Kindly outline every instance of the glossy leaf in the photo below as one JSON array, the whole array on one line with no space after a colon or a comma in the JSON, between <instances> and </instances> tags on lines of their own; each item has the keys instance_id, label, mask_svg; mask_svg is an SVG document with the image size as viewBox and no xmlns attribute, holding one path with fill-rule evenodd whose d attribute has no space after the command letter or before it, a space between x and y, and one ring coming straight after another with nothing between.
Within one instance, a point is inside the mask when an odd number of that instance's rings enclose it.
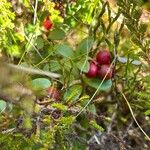
<instances>
[{"instance_id":1,"label":"glossy leaf","mask_svg":"<svg viewBox=\"0 0 150 150\"><path fill-rule=\"evenodd\" d=\"M101 80L98 78L96 78L90 79L84 76L83 79L86 84L96 89L98 89L104 91L109 90L110 89L112 85L112 81L110 80L106 80L102 83L101 87L100 85L102 81L103 80Z\"/></svg>"},{"instance_id":2,"label":"glossy leaf","mask_svg":"<svg viewBox=\"0 0 150 150\"><path fill-rule=\"evenodd\" d=\"M50 80L49 80L45 78L37 78L33 80L32 79L32 84L33 88L38 89L45 89L51 86L51 84Z\"/></svg>"},{"instance_id":3,"label":"glossy leaf","mask_svg":"<svg viewBox=\"0 0 150 150\"><path fill-rule=\"evenodd\" d=\"M4 110L5 110L5 109L7 105L5 101L1 100L0 101L0 112Z\"/></svg>"}]
</instances>

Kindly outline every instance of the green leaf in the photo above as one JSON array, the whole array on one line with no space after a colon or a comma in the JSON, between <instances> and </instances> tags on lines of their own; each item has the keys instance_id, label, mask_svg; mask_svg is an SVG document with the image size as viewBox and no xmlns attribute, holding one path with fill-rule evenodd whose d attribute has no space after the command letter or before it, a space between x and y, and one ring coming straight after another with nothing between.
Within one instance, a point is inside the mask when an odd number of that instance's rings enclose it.
<instances>
[{"instance_id":1,"label":"green leaf","mask_svg":"<svg viewBox=\"0 0 150 150\"><path fill-rule=\"evenodd\" d=\"M76 65L79 70L83 72L87 73L89 69L89 65L90 67L88 60L83 59L81 60L76 62Z\"/></svg>"},{"instance_id":2,"label":"green leaf","mask_svg":"<svg viewBox=\"0 0 150 150\"><path fill-rule=\"evenodd\" d=\"M147 116L150 115L150 110L148 110L143 113Z\"/></svg>"},{"instance_id":3,"label":"green leaf","mask_svg":"<svg viewBox=\"0 0 150 150\"><path fill-rule=\"evenodd\" d=\"M64 100L67 101L74 101L78 99L82 92L82 86L80 85L74 85L68 89L64 94Z\"/></svg>"},{"instance_id":4,"label":"green leaf","mask_svg":"<svg viewBox=\"0 0 150 150\"><path fill-rule=\"evenodd\" d=\"M44 40L40 37L38 37L35 42L35 46L39 49L42 49L44 46Z\"/></svg>"},{"instance_id":5,"label":"green leaf","mask_svg":"<svg viewBox=\"0 0 150 150\"><path fill-rule=\"evenodd\" d=\"M96 114L96 108L94 104L92 104L87 107L88 111L94 114Z\"/></svg>"},{"instance_id":6,"label":"green leaf","mask_svg":"<svg viewBox=\"0 0 150 150\"><path fill-rule=\"evenodd\" d=\"M63 30L59 29L55 29L51 31L48 37L48 39L55 40L62 40L65 36L65 32Z\"/></svg>"},{"instance_id":7,"label":"green leaf","mask_svg":"<svg viewBox=\"0 0 150 150\"><path fill-rule=\"evenodd\" d=\"M50 62L50 70L53 72L57 71L61 69L61 67L58 61L52 60Z\"/></svg>"},{"instance_id":8,"label":"green leaf","mask_svg":"<svg viewBox=\"0 0 150 150\"><path fill-rule=\"evenodd\" d=\"M36 28L36 26L31 24L30 22L25 29L26 34L27 33L34 32Z\"/></svg>"},{"instance_id":9,"label":"green leaf","mask_svg":"<svg viewBox=\"0 0 150 150\"><path fill-rule=\"evenodd\" d=\"M32 124L30 116L26 115L25 116L23 122L23 127L28 128L26 129L31 129L32 128Z\"/></svg>"},{"instance_id":10,"label":"green leaf","mask_svg":"<svg viewBox=\"0 0 150 150\"><path fill-rule=\"evenodd\" d=\"M45 78L37 78L33 80L32 81L32 87L36 89L45 89L51 86L51 84L50 80L49 80Z\"/></svg>"},{"instance_id":11,"label":"green leaf","mask_svg":"<svg viewBox=\"0 0 150 150\"><path fill-rule=\"evenodd\" d=\"M12 55L10 56L18 57L19 59L21 52L18 46L19 45L11 45L10 47L9 45L7 52L8 50L8 54Z\"/></svg>"},{"instance_id":12,"label":"green leaf","mask_svg":"<svg viewBox=\"0 0 150 150\"><path fill-rule=\"evenodd\" d=\"M5 110L5 109L7 105L5 101L4 100L0 100L0 112L4 110Z\"/></svg>"},{"instance_id":13,"label":"green leaf","mask_svg":"<svg viewBox=\"0 0 150 150\"><path fill-rule=\"evenodd\" d=\"M89 52L90 49L92 48L94 40L93 42L93 38L88 37L88 38L83 39L79 45L78 46L76 52L77 57L81 56L84 57L82 56L87 56Z\"/></svg>"},{"instance_id":14,"label":"green leaf","mask_svg":"<svg viewBox=\"0 0 150 150\"><path fill-rule=\"evenodd\" d=\"M104 128L102 126L98 125L96 121L95 120L91 120L90 123L93 127L101 132L104 132Z\"/></svg>"},{"instance_id":15,"label":"green leaf","mask_svg":"<svg viewBox=\"0 0 150 150\"><path fill-rule=\"evenodd\" d=\"M53 103L52 106L53 107L63 111L67 111L68 107L60 103Z\"/></svg>"},{"instance_id":16,"label":"green leaf","mask_svg":"<svg viewBox=\"0 0 150 150\"><path fill-rule=\"evenodd\" d=\"M55 48L57 53L65 57L68 57L69 58L73 56L74 54L74 53L71 47L70 47L66 44L62 44L60 45L56 45Z\"/></svg>"},{"instance_id":17,"label":"green leaf","mask_svg":"<svg viewBox=\"0 0 150 150\"><path fill-rule=\"evenodd\" d=\"M90 79L84 76L83 79L86 84L96 89L100 88L98 89L104 91L105 91L111 88L112 84L112 81L110 80L106 80L102 83L101 87L100 85L102 81L103 80L101 80L98 78L96 78Z\"/></svg>"}]
</instances>

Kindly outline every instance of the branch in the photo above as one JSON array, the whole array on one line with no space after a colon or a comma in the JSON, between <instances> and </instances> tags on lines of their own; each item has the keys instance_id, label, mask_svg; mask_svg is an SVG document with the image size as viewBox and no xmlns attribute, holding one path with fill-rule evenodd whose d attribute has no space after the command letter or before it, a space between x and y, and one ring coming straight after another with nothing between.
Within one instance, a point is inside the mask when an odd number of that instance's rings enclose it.
<instances>
[{"instance_id":1,"label":"branch","mask_svg":"<svg viewBox=\"0 0 150 150\"><path fill-rule=\"evenodd\" d=\"M20 65L8 64L6 65L11 68L16 70L25 72L31 74L36 74L43 75L47 76L51 78L60 78L61 76L62 75L54 73L46 71L45 71L38 69L31 68L27 67L29 68Z\"/></svg>"}]
</instances>

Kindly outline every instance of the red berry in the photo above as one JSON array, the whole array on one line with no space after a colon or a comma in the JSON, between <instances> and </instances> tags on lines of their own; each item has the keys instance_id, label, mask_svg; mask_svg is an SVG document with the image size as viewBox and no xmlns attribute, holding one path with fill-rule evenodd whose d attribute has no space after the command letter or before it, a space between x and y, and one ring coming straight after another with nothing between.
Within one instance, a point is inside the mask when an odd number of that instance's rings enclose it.
<instances>
[{"instance_id":1,"label":"red berry","mask_svg":"<svg viewBox=\"0 0 150 150\"><path fill-rule=\"evenodd\" d=\"M98 69L97 65L93 62L92 63L91 61L89 70L86 74L86 75L88 78L92 78L96 77Z\"/></svg>"},{"instance_id":2,"label":"red berry","mask_svg":"<svg viewBox=\"0 0 150 150\"><path fill-rule=\"evenodd\" d=\"M47 90L48 94L49 97L55 100L59 100L60 98L60 93L57 89L53 87L49 87Z\"/></svg>"},{"instance_id":3,"label":"red berry","mask_svg":"<svg viewBox=\"0 0 150 150\"><path fill-rule=\"evenodd\" d=\"M99 51L96 56L97 62L101 65L106 64L110 64L111 62L111 56L110 52L106 50L101 50L103 51Z\"/></svg>"},{"instance_id":4,"label":"red berry","mask_svg":"<svg viewBox=\"0 0 150 150\"><path fill-rule=\"evenodd\" d=\"M105 79L111 79L112 78L112 72L113 72L111 67L111 69L109 65L102 65L98 71L98 75L100 78L103 79L105 76L106 75L106 78ZM106 74L107 74L107 75Z\"/></svg>"},{"instance_id":5,"label":"red berry","mask_svg":"<svg viewBox=\"0 0 150 150\"><path fill-rule=\"evenodd\" d=\"M44 20L43 25L46 30L50 30L52 28L53 24L49 17L48 17Z\"/></svg>"}]
</instances>

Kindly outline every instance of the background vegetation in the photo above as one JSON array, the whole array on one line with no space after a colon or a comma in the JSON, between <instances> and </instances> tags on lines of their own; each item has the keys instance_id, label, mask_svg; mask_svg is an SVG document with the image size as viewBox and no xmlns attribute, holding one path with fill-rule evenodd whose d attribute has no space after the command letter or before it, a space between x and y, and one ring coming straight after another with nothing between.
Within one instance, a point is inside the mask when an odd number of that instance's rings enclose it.
<instances>
[{"instance_id":1,"label":"background vegetation","mask_svg":"<svg viewBox=\"0 0 150 150\"><path fill-rule=\"evenodd\" d=\"M116 150L123 149L148 150L150 146L150 64L150 2L142 0L41 0L0 0L0 55L1 59L0 68L1 72L0 77L0 145L2 150L32 150L36 149L43 150L53 149L58 150L83 150L87 149L92 150ZM114 68L114 74L113 78L108 80L93 79L89 79L84 75L89 69L89 60L93 59L100 49L107 49L111 52L112 58L112 65ZM48 95L47 88L55 87L60 94L60 99L56 100ZM51 30L45 30L43 26L44 19L49 16L52 22L53 26Z\"/></svg>"}]
</instances>

